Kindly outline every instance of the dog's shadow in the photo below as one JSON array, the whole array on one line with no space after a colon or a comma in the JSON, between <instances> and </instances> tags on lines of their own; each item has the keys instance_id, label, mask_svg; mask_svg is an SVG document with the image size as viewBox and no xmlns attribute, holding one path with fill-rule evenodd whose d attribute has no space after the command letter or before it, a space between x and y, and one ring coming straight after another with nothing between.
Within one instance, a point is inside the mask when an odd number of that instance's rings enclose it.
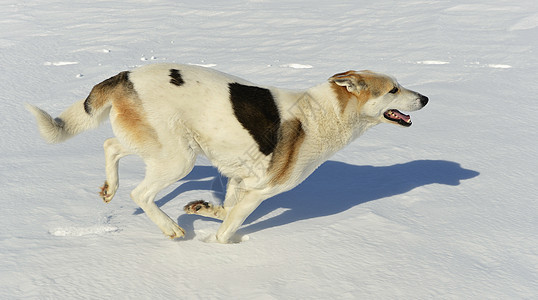
<instances>
[{"instance_id":1,"label":"dog's shadow","mask_svg":"<svg viewBox=\"0 0 538 300\"><path fill-rule=\"evenodd\" d=\"M439 184L455 186L459 185L461 180L469 179L478 176L479 172L462 168L459 163L442 160L417 160L410 162L388 166L360 166L334 161L327 161L302 183L292 190L274 197L263 202L246 220L239 234L247 234L307 219L322 217L340 213L363 203L405 193L415 188L431 184ZM224 197L226 180L215 168L208 166L196 166L190 174L182 180L182 185L156 202L157 206L162 206L182 193L193 190L211 190L215 198L213 202L220 203ZM189 215L180 215L177 222L188 231L192 232L194 219L203 217ZM279 208L286 208L284 212L276 216L257 222L261 217ZM187 237L193 238L190 232ZM135 214L142 213L140 209Z\"/></svg>"}]
</instances>

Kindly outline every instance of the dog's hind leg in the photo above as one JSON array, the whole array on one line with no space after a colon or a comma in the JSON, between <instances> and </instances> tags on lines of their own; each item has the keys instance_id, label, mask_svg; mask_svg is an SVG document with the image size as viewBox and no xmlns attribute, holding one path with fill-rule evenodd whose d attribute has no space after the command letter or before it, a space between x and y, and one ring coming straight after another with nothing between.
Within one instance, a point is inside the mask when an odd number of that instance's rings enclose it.
<instances>
[{"instance_id":1,"label":"dog's hind leg","mask_svg":"<svg viewBox=\"0 0 538 300\"><path fill-rule=\"evenodd\" d=\"M154 200L158 192L187 175L192 170L195 161L195 157L194 153L182 153L176 152L173 154L160 154L158 158L148 158L144 159L146 164L146 174L144 180L132 191L131 196L134 201L143 209L146 214L162 231L166 235L171 238L178 238L184 236L184 230L155 204ZM174 149L174 151L178 151L180 149Z\"/></svg>"},{"instance_id":2,"label":"dog's hind leg","mask_svg":"<svg viewBox=\"0 0 538 300\"><path fill-rule=\"evenodd\" d=\"M105 160L106 180L104 184L101 188L100 197L107 203L111 201L115 194L118 188L119 184L118 173L118 169L119 159L127 155L132 154L129 150L124 147L116 138L110 138L105 141L103 146L105 155Z\"/></svg>"}]
</instances>

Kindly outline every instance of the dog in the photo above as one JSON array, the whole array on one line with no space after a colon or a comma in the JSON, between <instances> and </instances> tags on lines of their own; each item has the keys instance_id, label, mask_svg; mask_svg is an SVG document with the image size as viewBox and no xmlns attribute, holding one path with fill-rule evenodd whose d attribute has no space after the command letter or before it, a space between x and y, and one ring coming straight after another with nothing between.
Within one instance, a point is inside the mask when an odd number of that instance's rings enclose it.
<instances>
[{"instance_id":1,"label":"dog","mask_svg":"<svg viewBox=\"0 0 538 300\"><path fill-rule=\"evenodd\" d=\"M145 178L131 193L131 197L164 234L172 239L184 236L185 231L153 202L157 193L187 175L193 169L197 155L205 155L228 180L225 200L219 205L200 200L189 203L184 208L186 213L215 218L223 221L215 236L218 242L228 243L247 217L266 199L293 188L306 179L312 172L332 155L375 125L386 122L408 128L412 123L410 117L400 111L418 111L428 103L427 97L403 87L392 77L370 71L350 71L334 75L324 82L306 90L288 90L256 85L242 79L212 69L191 65L169 64L152 64L118 74L94 86L88 97L73 104L56 118L29 103L25 107L35 116L41 136L49 143L58 143L86 130L94 128L109 117L115 137L104 141L106 180L99 195L107 203L112 200L118 188L118 161L125 155L136 154L142 158L146 166Z\"/></svg>"}]
</instances>

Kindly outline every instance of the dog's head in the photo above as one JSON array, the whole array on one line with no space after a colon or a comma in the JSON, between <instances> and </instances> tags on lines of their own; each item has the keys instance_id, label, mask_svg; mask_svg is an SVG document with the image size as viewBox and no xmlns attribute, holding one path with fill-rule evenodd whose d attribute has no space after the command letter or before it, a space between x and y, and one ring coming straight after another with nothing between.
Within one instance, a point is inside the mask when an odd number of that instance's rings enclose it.
<instances>
[{"instance_id":1,"label":"dog's head","mask_svg":"<svg viewBox=\"0 0 538 300\"><path fill-rule=\"evenodd\" d=\"M428 102L428 98L418 93L400 86L394 78L386 75L369 71L350 71L334 75L328 80L333 84L333 88L336 92L343 109L351 104L351 99L356 101L356 110L361 117L365 117L377 123L383 122L397 124L408 128L412 124L410 116L403 113L400 111L415 111L424 107Z\"/></svg>"}]
</instances>

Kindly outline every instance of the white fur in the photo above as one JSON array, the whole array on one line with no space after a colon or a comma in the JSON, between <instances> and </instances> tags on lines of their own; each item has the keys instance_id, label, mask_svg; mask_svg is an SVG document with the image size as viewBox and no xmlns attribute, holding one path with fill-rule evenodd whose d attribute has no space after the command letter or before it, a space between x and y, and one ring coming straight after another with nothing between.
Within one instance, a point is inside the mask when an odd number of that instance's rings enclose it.
<instances>
[{"instance_id":1,"label":"white fur","mask_svg":"<svg viewBox=\"0 0 538 300\"><path fill-rule=\"evenodd\" d=\"M195 66L168 64L155 64L130 71L129 78L138 96L133 102L148 126L135 128L135 133L143 129L153 130L143 139L133 139L133 129L127 129L121 122L125 107L112 97L99 111L90 115L85 112L82 100L76 103L55 119L41 109L28 105L28 109L35 115L41 135L49 142L60 142L82 131L97 127L108 112L116 138L105 140L106 180L101 196L106 203L113 198L118 187L118 160L125 155L136 154L142 157L146 164L146 177L131 193L132 198L161 229L165 234L173 238L184 236L184 231L153 202L159 191L182 178L192 170L197 155L203 154L229 179L224 203L220 205L199 202L190 204L185 207L186 212L218 218L224 221L216 235L217 241L228 243L246 218L264 200L295 187L313 172L316 168L333 154L359 136L369 128L381 122L390 122L382 116L387 109L397 109L410 111L422 108L421 95L400 87L400 92L395 95L383 91L378 97L369 99L361 106L354 102L365 86L350 77L342 76L325 82L305 91L286 90L269 87L280 113L281 123L295 119L300 121L305 136L298 148L297 159L290 163L287 178L275 184L270 169L272 154L266 156L261 153L249 132L238 122L231 105L228 84L236 82L245 85L255 85L244 80L210 69ZM335 84L346 87L352 100L347 106L343 107L334 88ZM177 86L170 83L170 69L179 69L185 84ZM369 72L368 75L388 82L392 85L400 86L388 76Z\"/></svg>"},{"instance_id":2,"label":"white fur","mask_svg":"<svg viewBox=\"0 0 538 300\"><path fill-rule=\"evenodd\" d=\"M35 117L38 123L38 128L42 137L49 143L59 143L81 132L91 129L96 129L106 116L104 113L97 117L93 117L85 113L83 106L85 101L83 100L77 102L62 113L59 117L54 119L46 112L35 106L28 104L25 105L27 110L29 110Z\"/></svg>"}]
</instances>

